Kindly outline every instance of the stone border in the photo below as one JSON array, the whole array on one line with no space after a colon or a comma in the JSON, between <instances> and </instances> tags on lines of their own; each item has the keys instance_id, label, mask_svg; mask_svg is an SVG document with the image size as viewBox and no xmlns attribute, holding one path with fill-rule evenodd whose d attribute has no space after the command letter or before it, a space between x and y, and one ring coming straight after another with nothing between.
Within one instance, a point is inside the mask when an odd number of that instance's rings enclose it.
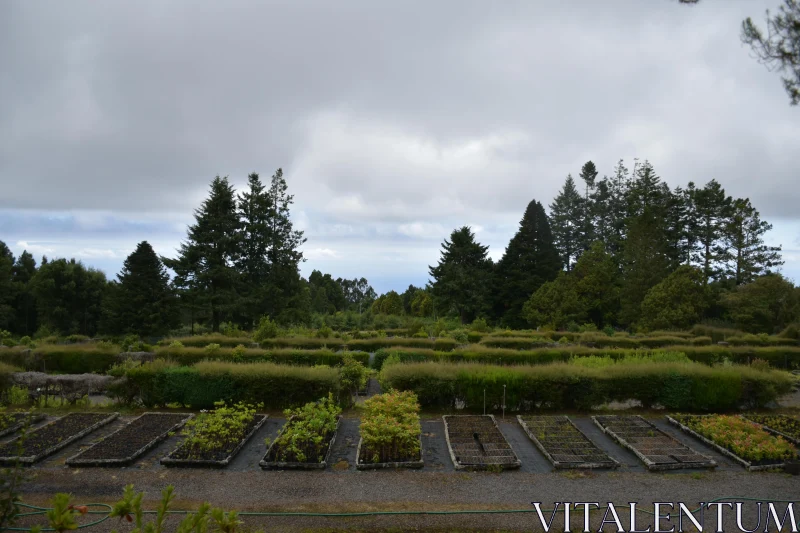
<instances>
[{"instance_id":1,"label":"stone border","mask_svg":"<svg viewBox=\"0 0 800 533\"><path fill-rule=\"evenodd\" d=\"M175 431L184 426L186 422L194 416L195 414L146 412L130 421L129 423L118 430L110 434L88 448L69 458L64 462L68 466L96 466L100 467L107 466L126 466L131 464L137 460L140 456L154 447L167 438L171 432ZM80 456L92 449L95 446L111 438L137 420L147 415L152 416L167 416L184 415L183 419L172 426L172 427L158 435L148 443L128 457L115 459L81 459Z\"/></svg>"},{"instance_id":2,"label":"stone border","mask_svg":"<svg viewBox=\"0 0 800 533\"><path fill-rule=\"evenodd\" d=\"M601 463L581 462L566 462L556 461L547 450L543 444L534 434L521 415L517 415L517 419L525 432L539 450L543 453L556 469L593 469L618 468L621 464L606 452L600 448L584 433L576 426L568 416L564 415L555 415L552 417L559 416L563 416L572 427L588 442L607 457L609 461Z\"/></svg>"},{"instance_id":3,"label":"stone border","mask_svg":"<svg viewBox=\"0 0 800 533\"><path fill-rule=\"evenodd\" d=\"M171 456L180 449L183 443L179 444L169 455L160 459L160 464L169 467L200 467L223 468L227 466L234 457L238 454L241 449L249 440L261 427L268 419L269 415L255 415L263 417L251 430L225 459L217 461L213 460L197 459L174 459Z\"/></svg>"},{"instance_id":4,"label":"stone border","mask_svg":"<svg viewBox=\"0 0 800 533\"><path fill-rule=\"evenodd\" d=\"M445 435L449 453L455 469L458 470L487 470L491 467L499 466L504 470L516 469L521 467L521 462L512 446L501 432L494 416L495 415L443 415L442 418L444 423ZM449 417L453 418L458 417L468 417L476 416L481 417L485 416L491 419L496 429L498 430L514 456L515 462L510 464L490 465L465 465L460 463L456 458L450 441L449 430L447 419Z\"/></svg>"},{"instance_id":5,"label":"stone border","mask_svg":"<svg viewBox=\"0 0 800 533\"><path fill-rule=\"evenodd\" d=\"M786 464L782 462L768 465L754 465L750 462L740 457L728 449L723 447L686 426L670 416L666 415L668 421L679 428L684 432L700 440L717 451L730 458L746 468L749 471L759 471L775 469L782 469ZM692 415L695 416L716 416L714 415Z\"/></svg>"},{"instance_id":6,"label":"stone border","mask_svg":"<svg viewBox=\"0 0 800 533\"><path fill-rule=\"evenodd\" d=\"M412 468L416 469L423 468L424 464L422 440L422 435L421 432L419 437L420 445L420 453L419 460L415 461L394 462L374 463L362 463L360 460L360 453L362 446L363 438L360 438L357 448L356 465L356 470L373 470L393 468Z\"/></svg>"},{"instance_id":7,"label":"stone border","mask_svg":"<svg viewBox=\"0 0 800 533\"><path fill-rule=\"evenodd\" d=\"M119 413L115 412L105 418L85 428L77 433L33 456L24 456L0 457L0 463L6 464L19 462L26 465L31 465L57 452L77 440L103 426L108 424L119 417ZM58 418L36 429L38 430L50 426L69 416L69 414ZM105 414L103 413L80 413L83 414Z\"/></svg>"},{"instance_id":8,"label":"stone border","mask_svg":"<svg viewBox=\"0 0 800 533\"><path fill-rule=\"evenodd\" d=\"M16 424L5 429L0 432L0 438L1 438L14 433L20 429L25 426L27 415L30 415L30 427L46 418L46 415L39 413L33 414L26 412L24 412L25 415L21 421ZM12 415L18 413L11 413Z\"/></svg>"},{"instance_id":9,"label":"stone border","mask_svg":"<svg viewBox=\"0 0 800 533\"><path fill-rule=\"evenodd\" d=\"M773 428L750 419L745 415L738 415L748 421L756 424L769 433L783 438L789 442L797 446L800 446L800 439L793 437ZM774 416L780 416L780 415L771 415ZM784 416L788 415L781 415Z\"/></svg>"},{"instance_id":10,"label":"stone border","mask_svg":"<svg viewBox=\"0 0 800 533\"><path fill-rule=\"evenodd\" d=\"M598 421L596 416L591 417L594 423L605 433L610 436L621 445L631 451L647 466L648 470L653 471L676 470L690 468L715 468L719 465L714 460L685 445L673 437L669 435L639 415L615 415L618 416L634 416L648 423L653 430L685 447L696 454L707 458L708 462L662 463L655 463L612 430L606 428Z\"/></svg>"},{"instance_id":11,"label":"stone border","mask_svg":"<svg viewBox=\"0 0 800 533\"><path fill-rule=\"evenodd\" d=\"M328 445L328 449L322 462L317 463L307 462L290 462L268 461L267 459L270 455L277 440L283 433L289 424L295 417L293 414L286 422L268 448L259 465L263 469L292 469L323 470L327 467L335 440L338 432L342 417L341 415L337 415L337 422L336 427L330 440Z\"/></svg>"}]
</instances>

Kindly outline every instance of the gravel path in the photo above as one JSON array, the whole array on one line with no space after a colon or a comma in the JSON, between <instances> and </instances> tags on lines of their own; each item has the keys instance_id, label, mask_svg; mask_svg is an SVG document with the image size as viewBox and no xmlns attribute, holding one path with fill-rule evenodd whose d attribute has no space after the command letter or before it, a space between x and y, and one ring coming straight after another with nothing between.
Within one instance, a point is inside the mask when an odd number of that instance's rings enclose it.
<instances>
[{"instance_id":1,"label":"gravel path","mask_svg":"<svg viewBox=\"0 0 800 533\"><path fill-rule=\"evenodd\" d=\"M146 493L147 508L152 508L166 484L176 485L176 509L190 509L203 500L224 508L245 511L284 511L339 512L391 510L530 509L531 501L541 501L547 509L556 501L639 502L640 508L654 501L684 502L688 505L724 496L745 496L774 500L800 496L800 479L780 473L750 473L661 420L654 419L658 427L702 453L714 458L720 465L717 471L681 471L665 474L648 472L633 454L614 443L585 416L571 417L598 445L623 464L617 471L573 472L556 473L510 415L499 421L501 429L522 462L522 469L498 474L483 472L455 472L448 454L441 417L424 417L422 424L425 468L418 471L356 471L355 456L358 439L358 418L344 417L332 454L331 467L324 471L262 471L257 465L267 449L263 439L276 436L285 419L272 416L225 470L166 469L157 460L176 448L179 437L167 439L129 468L66 468L63 461L123 424L120 420L90 435L28 470L34 477L23 486L24 500L33 503L44 503L56 492L70 492L76 502L114 502L128 482ZM376 528L452 528L456 530L536 530L536 514L470 514L466 515L401 515L349 518L301 517L247 518L247 524L273 531L303 531L318 528L372 530ZM117 526L108 523L81 531L106 532ZM130 530L120 526L120 533Z\"/></svg>"}]
</instances>

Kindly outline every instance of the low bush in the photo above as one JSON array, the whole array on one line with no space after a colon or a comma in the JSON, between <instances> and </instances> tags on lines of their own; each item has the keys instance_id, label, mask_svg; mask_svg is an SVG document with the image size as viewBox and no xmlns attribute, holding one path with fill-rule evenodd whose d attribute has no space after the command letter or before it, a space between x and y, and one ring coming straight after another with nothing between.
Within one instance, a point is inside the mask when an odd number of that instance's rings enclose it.
<instances>
[{"instance_id":1,"label":"low bush","mask_svg":"<svg viewBox=\"0 0 800 533\"><path fill-rule=\"evenodd\" d=\"M131 369L126 372L126 384L130 396L138 399L148 408L176 403L197 409L213 407L216 401L225 401L229 403L244 402L252 404L263 404L268 408L285 408L300 405L332 393L339 399L340 386L338 369L324 366L306 367L279 365L272 363L248 363L242 364L219 362L202 362L192 366L182 366L162 360L158 360Z\"/></svg>"},{"instance_id":2,"label":"low bush","mask_svg":"<svg viewBox=\"0 0 800 533\"><path fill-rule=\"evenodd\" d=\"M735 336L741 336L747 333L736 329L699 324L694 326L690 329L690 333L695 336L704 336L711 337L714 343L727 340L727 338Z\"/></svg>"},{"instance_id":3,"label":"low bush","mask_svg":"<svg viewBox=\"0 0 800 533\"><path fill-rule=\"evenodd\" d=\"M419 413L419 405L416 395L412 392L392 391L369 398L364 403L364 410L359 429L362 440L360 460L374 463L415 461L420 461L420 441L421 427Z\"/></svg>"},{"instance_id":4,"label":"low bush","mask_svg":"<svg viewBox=\"0 0 800 533\"><path fill-rule=\"evenodd\" d=\"M466 409L482 410L485 389L487 407L495 411L500 408L505 387L507 411L528 411L539 408L564 409L586 409L613 401L639 400L645 408L659 405L672 410L733 410L742 406L753 407L763 406L791 390L793 379L789 373L778 371L759 371L743 366L713 367L695 363L617 364L598 368L562 363L534 366L500 366L468 363L448 364L425 362L389 365L382 370L379 379L383 387L415 392L424 407L451 409L462 402Z\"/></svg>"},{"instance_id":5,"label":"low bush","mask_svg":"<svg viewBox=\"0 0 800 533\"><path fill-rule=\"evenodd\" d=\"M552 339L540 337L500 337L498 338L485 338L479 343L485 346L495 348L518 349L530 349L549 345L553 343Z\"/></svg>"},{"instance_id":6,"label":"low bush","mask_svg":"<svg viewBox=\"0 0 800 533\"><path fill-rule=\"evenodd\" d=\"M103 345L99 343L85 343L83 344L42 344L33 349L29 349L25 347L17 347L0 352L0 360L27 370L46 372L55 372L71 374L94 373L105 373L116 361L121 349L115 345Z\"/></svg>"},{"instance_id":7,"label":"low bush","mask_svg":"<svg viewBox=\"0 0 800 533\"><path fill-rule=\"evenodd\" d=\"M259 344L261 348L280 348L313 349L327 348L339 350L347 347L352 350L357 351L374 352L380 349L395 346L402 346L418 348L428 348L447 351L455 349L460 343L454 339L447 338L427 339L400 337L377 337L369 339L355 339L345 343L335 339L309 338L282 338L270 339Z\"/></svg>"},{"instance_id":8,"label":"low bush","mask_svg":"<svg viewBox=\"0 0 800 533\"><path fill-rule=\"evenodd\" d=\"M163 347L156 350L156 356L170 360L182 365L192 365L205 360L213 360L235 362L272 362L280 364L286 364L307 366L320 365L334 366L342 364L345 357L349 356L364 365L369 364L369 354L361 351L338 352L328 349L305 350L301 349L274 349L270 350L251 348L220 348L212 354L206 353L205 349L192 347L182 348Z\"/></svg>"},{"instance_id":9,"label":"low bush","mask_svg":"<svg viewBox=\"0 0 800 533\"><path fill-rule=\"evenodd\" d=\"M303 462L320 463L324 461L328 450L328 444L333 434L336 430L341 409L334 400L334 396L330 395L317 401L307 403L302 407L291 410L285 410L284 414L289 420L273 444L275 452L271 460L282 462ZM271 442L267 441L268 447Z\"/></svg>"},{"instance_id":10,"label":"low bush","mask_svg":"<svg viewBox=\"0 0 800 533\"><path fill-rule=\"evenodd\" d=\"M163 339L157 343L160 346L169 346L175 342L179 342L183 345L189 347L204 347L210 344L218 344L222 347L234 347L239 344L252 344L251 339L239 337L230 337L220 334L206 334L204 335L198 335L182 337L171 337Z\"/></svg>"},{"instance_id":11,"label":"low bush","mask_svg":"<svg viewBox=\"0 0 800 533\"><path fill-rule=\"evenodd\" d=\"M278 325L271 320L269 316L263 316L260 320L257 328L253 335L253 341L260 343L265 340L274 338L278 336L279 330Z\"/></svg>"}]
</instances>

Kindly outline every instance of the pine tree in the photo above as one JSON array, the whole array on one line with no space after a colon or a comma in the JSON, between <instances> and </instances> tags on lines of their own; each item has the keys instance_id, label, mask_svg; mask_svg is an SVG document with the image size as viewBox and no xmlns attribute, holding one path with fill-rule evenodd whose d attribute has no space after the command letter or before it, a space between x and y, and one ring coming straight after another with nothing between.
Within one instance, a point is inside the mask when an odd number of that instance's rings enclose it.
<instances>
[{"instance_id":1,"label":"pine tree","mask_svg":"<svg viewBox=\"0 0 800 533\"><path fill-rule=\"evenodd\" d=\"M618 265L621 264L621 256L626 233L628 213L627 199L630 182L629 172L623 161L620 159L614 170L614 174L609 183L609 192L606 212L610 225L608 230L609 238L605 241L607 250L615 259Z\"/></svg>"},{"instance_id":2,"label":"pine tree","mask_svg":"<svg viewBox=\"0 0 800 533\"><path fill-rule=\"evenodd\" d=\"M17 288L13 281L13 267L15 260L13 254L4 242L0 240L0 330L6 330L11 329L16 317L16 311L15 307Z\"/></svg>"},{"instance_id":3,"label":"pine tree","mask_svg":"<svg viewBox=\"0 0 800 533\"><path fill-rule=\"evenodd\" d=\"M730 215L723 228L723 246L724 252L721 258L725 265L725 275L734 281L735 285L739 285L751 282L757 277L771 272L773 268L784 264L780 254L781 246L774 247L764 244L763 236L766 232L772 229L772 225L761 219L759 213L750 203L749 199L737 199L732 204Z\"/></svg>"},{"instance_id":4,"label":"pine tree","mask_svg":"<svg viewBox=\"0 0 800 533\"><path fill-rule=\"evenodd\" d=\"M693 256L695 264L699 265L702 269L707 281L718 278L722 272L721 264L726 254L725 249L721 242L726 221L729 217L732 200L729 196L725 197L725 191L716 180L711 180L701 189L694 189L694 202L696 218L697 241L700 249Z\"/></svg>"},{"instance_id":5,"label":"pine tree","mask_svg":"<svg viewBox=\"0 0 800 533\"><path fill-rule=\"evenodd\" d=\"M239 221L236 211L236 202L233 189L226 178L216 177L212 182L209 196L195 212L195 223L188 228L188 241L181 244L177 259L162 258L165 264L176 272L174 283L182 292L181 297L186 296L191 306L198 305L208 308L213 331L219 331L219 326L224 318L231 317L238 307L236 288L238 284L238 274L233 265L238 253L238 237Z\"/></svg>"},{"instance_id":6,"label":"pine tree","mask_svg":"<svg viewBox=\"0 0 800 533\"><path fill-rule=\"evenodd\" d=\"M271 204L269 196L257 173L251 173L248 177L248 189L238 196L238 214L240 221L239 232L237 237L239 250L235 262L240 275L241 289L240 304L244 322L248 326L254 326L265 312L265 288L270 272L270 266L267 259L267 252L271 241L270 228L270 220Z\"/></svg>"},{"instance_id":7,"label":"pine tree","mask_svg":"<svg viewBox=\"0 0 800 533\"><path fill-rule=\"evenodd\" d=\"M144 240L137 245L136 250L127 257L120 272L110 301L106 305L106 327L109 332L117 334L137 334L141 336L163 336L179 324L178 304L175 292L169 285L169 277L164 266L149 243Z\"/></svg>"},{"instance_id":8,"label":"pine tree","mask_svg":"<svg viewBox=\"0 0 800 533\"><path fill-rule=\"evenodd\" d=\"M432 279L431 289L436 309L452 309L457 313L463 324L468 323L489 308L489 284L492 266L491 260L487 256L488 246L484 246L475 241L475 236L469 227L465 226L452 232L450 239L443 242L441 257L437 266L428 268Z\"/></svg>"},{"instance_id":9,"label":"pine tree","mask_svg":"<svg viewBox=\"0 0 800 533\"><path fill-rule=\"evenodd\" d=\"M561 269L561 262L553 241L553 237L547 216L541 203L534 200L528 204L517 232L511 240L503 256L495 267L495 292L497 299L495 310L496 316L502 319L504 325L514 328L524 328L526 321L522 314L522 307L529 298L543 283L554 280Z\"/></svg>"},{"instance_id":10,"label":"pine tree","mask_svg":"<svg viewBox=\"0 0 800 533\"><path fill-rule=\"evenodd\" d=\"M582 209L583 221L581 229L581 238L580 253L586 252L597 238L594 223L594 215L595 209L593 205L593 196L589 193L595 189L598 172L595 165L592 161L588 161L583 166L579 175L584 183L585 189L582 205Z\"/></svg>"},{"instance_id":11,"label":"pine tree","mask_svg":"<svg viewBox=\"0 0 800 533\"><path fill-rule=\"evenodd\" d=\"M12 274L13 281L16 286L17 296L15 307L15 318L13 330L21 335L32 336L37 329L36 318L36 303L31 289L30 282L36 272L36 262L31 254L24 250L22 254L18 257L13 267Z\"/></svg>"},{"instance_id":12,"label":"pine tree","mask_svg":"<svg viewBox=\"0 0 800 533\"><path fill-rule=\"evenodd\" d=\"M669 259L665 244L662 224L651 212L649 207L638 216L631 219L628 230L622 257L622 270L623 278L620 299L621 306L620 315L620 321L625 325L631 325L639 319L641 303L650 289L664 279L669 271Z\"/></svg>"},{"instance_id":13,"label":"pine tree","mask_svg":"<svg viewBox=\"0 0 800 533\"><path fill-rule=\"evenodd\" d=\"M612 325L616 323L620 305L619 273L613 258L606 252L604 244L597 240L579 259L570 275L569 281L577 297L582 318L586 318L599 328L605 325Z\"/></svg>"},{"instance_id":14,"label":"pine tree","mask_svg":"<svg viewBox=\"0 0 800 533\"><path fill-rule=\"evenodd\" d=\"M550 213L551 227L555 245L560 255L562 263L569 272L580 253L583 236L582 231L584 223L583 206L583 200L576 188L574 180L569 174L563 187L550 206Z\"/></svg>"}]
</instances>

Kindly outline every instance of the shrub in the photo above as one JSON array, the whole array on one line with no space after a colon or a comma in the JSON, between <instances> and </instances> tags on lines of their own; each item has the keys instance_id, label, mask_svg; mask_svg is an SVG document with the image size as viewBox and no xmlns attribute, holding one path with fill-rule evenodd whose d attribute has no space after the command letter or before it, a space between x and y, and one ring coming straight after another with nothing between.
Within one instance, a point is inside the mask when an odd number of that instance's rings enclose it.
<instances>
[{"instance_id":1,"label":"shrub","mask_svg":"<svg viewBox=\"0 0 800 533\"><path fill-rule=\"evenodd\" d=\"M215 409L208 413L202 413L186 422L182 432L185 437L180 448L186 459L195 458L204 458L207 453L227 449L233 443L237 443L245 437L252 425L256 412L257 406L246 405L243 401L229 407L224 401L215 403Z\"/></svg>"},{"instance_id":2,"label":"shrub","mask_svg":"<svg viewBox=\"0 0 800 533\"><path fill-rule=\"evenodd\" d=\"M232 361L237 362L242 362L245 354L246 353L246 349L244 345L240 344L233 349L231 353L231 357Z\"/></svg>"},{"instance_id":3,"label":"shrub","mask_svg":"<svg viewBox=\"0 0 800 533\"><path fill-rule=\"evenodd\" d=\"M276 323L271 320L269 316L262 316L260 319L259 324L253 335L253 340L258 343L260 343L267 339L271 339L278 336L279 329Z\"/></svg>"},{"instance_id":4,"label":"shrub","mask_svg":"<svg viewBox=\"0 0 800 533\"><path fill-rule=\"evenodd\" d=\"M796 322L788 325L780 332L779 337L791 339L800 340L800 322ZM22 341L19 342L22 343Z\"/></svg>"},{"instance_id":5,"label":"shrub","mask_svg":"<svg viewBox=\"0 0 800 533\"><path fill-rule=\"evenodd\" d=\"M373 463L411 461L420 460L420 440L421 428L419 414L419 405L416 395L412 392L391 391L370 398L364 402L364 412L359 429L362 439L361 448L362 460Z\"/></svg>"},{"instance_id":6,"label":"shrub","mask_svg":"<svg viewBox=\"0 0 800 533\"><path fill-rule=\"evenodd\" d=\"M578 327L578 333L593 332L597 332L598 330L597 326L593 323L584 323Z\"/></svg>"},{"instance_id":7,"label":"shrub","mask_svg":"<svg viewBox=\"0 0 800 533\"><path fill-rule=\"evenodd\" d=\"M241 330L237 324L227 322L223 322L220 326L220 333L225 336L239 338L244 337L248 337L247 332Z\"/></svg>"},{"instance_id":8,"label":"shrub","mask_svg":"<svg viewBox=\"0 0 800 533\"><path fill-rule=\"evenodd\" d=\"M489 331L489 327L485 319L481 318L476 318L469 327L473 331L481 333L485 333Z\"/></svg>"},{"instance_id":9,"label":"shrub","mask_svg":"<svg viewBox=\"0 0 800 533\"><path fill-rule=\"evenodd\" d=\"M237 338L229 337L219 334L208 334L206 335L200 335L181 337L172 337L163 339L157 343L160 346L169 346L176 341L187 347L204 347L212 343L218 344L222 347L228 347L232 348L240 344L248 344L250 339L244 338Z\"/></svg>"},{"instance_id":10,"label":"shrub","mask_svg":"<svg viewBox=\"0 0 800 533\"><path fill-rule=\"evenodd\" d=\"M183 349L184 348L184 344L180 341L178 340L174 340L169 344L169 348L175 350Z\"/></svg>"},{"instance_id":11,"label":"shrub","mask_svg":"<svg viewBox=\"0 0 800 533\"><path fill-rule=\"evenodd\" d=\"M429 338L428 332L423 328L425 327L421 327L413 336L415 338Z\"/></svg>"},{"instance_id":12,"label":"shrub","mask_svg":"<svg viewBox=\"0 0 800 533\"><path fill-rule=\"evenodd\" d=\"M563 345L568 344L569 344L570 341L569 340L566 336L561 336L563 337L559 338L558 343Z\"/></svg>"},{"instance_id":13,"label":"shrub","mask_svg":"<svg viewBox=\"0 0 800 533\"><path fill-rule=\"evenodd\" d=\"M317 337L320 338L325 339L329 338L332 334L333 333L331 328L327 326L322 326L317 332Z\"/></svg>"},{"instance_id":14,"label":"shrub","mask_svg":"<svg viewBox=\"0 0 800 533\"><path fill-rule=\"evenodd\" d=\"M229 403L242 402L253 404L263 404L268 408L283 408L297 406L327 395L331 391L337 399L340 389L338 369L323 366L303 367L265 363L248 363L240 364L210 361L202 362L190 367L182 366L162 360L157 360L129 370L126 375L130 387L135 391L135 395L148 408L176 403L197 409L214 407L215 402L223 400Z\"/></svg>"},{"instance_id":15,"label":"shrub","mask_svg":"<svg viewBox=\"0 0 800 533\"><path fill-rule=\"evenodd\" d=\"M313 462L320 463L324 461L328 450L328 441L336 430L341 409L335 402L332 394L315 402L308 402L302 407L293 410L285 409L284 414L289 420L273 444L276 451L274 460L282 462Z\"/></svg>"},{"instance_id":16,"label":"shrub","mask_svg":"<svg viewBox=\"0 0 800 533\"><path fill-rule=\"evenodd\" d=\"M25 346L29 346L32 342L32 340L30 336L23 336L19 341L19 345Z\"/></svg>"},{"instance_id":17,"label":"shrub","mask_svg":"<svg viewBox=\"0 0 800 533\"><path fill-rule=\"evenodd\" d=\"M93 373L105 373L117 360L120 348L115 345L96 343L62 345L41 344L29 350L23 346L0 352L0 359L19 367L29 370L47 372L56 372L72 374Z\"/></svg>"},{"instance_id":18,"label":"shrub","mask_svg":"<svg viewBox=\"0 0 800 533\"><path fill-rule=\"evenodd\" d=\"M204 349L204 353L207 355L211 356L215 355L219 353L221 347L220 345L215 343L212 343L207 345Z\"/></svg>"},{"instance_id":19,"label":"shrub","mask_svg":"<svg viewBox=\"0 0 800 533\"><path fill-rule=\"evenodd\" d=\"M357 361L349 355L345 355L340 370L340 382L342 390L349 392L351 398L356 392L365 388L367 381L367 369L361 362Z\"/></svg>"},{"instance_id":20,"label":"shrub","mask_svg":"<svg viewBox=\"0 0 800 533\"><path fill-rule=\"evenodd\" d=\"M485 390L487 406L501 407L505 384L507 410L521 412L540 408L563 409L586 409L613 401L639 400L645 407L658 405L675 410L732 410L744 406L763 406L792 389L792 378L788 373L776 371L757 371L745 366L715 367L694 363L617 364L594 368L564 363L530 366L498 366L469 363L446 364L431 362L390 365L382 370L379 379L383 387L415 392L424 407L451 409L462 403L466 409L481 409Z\"/></svg>"}]
</instances>

